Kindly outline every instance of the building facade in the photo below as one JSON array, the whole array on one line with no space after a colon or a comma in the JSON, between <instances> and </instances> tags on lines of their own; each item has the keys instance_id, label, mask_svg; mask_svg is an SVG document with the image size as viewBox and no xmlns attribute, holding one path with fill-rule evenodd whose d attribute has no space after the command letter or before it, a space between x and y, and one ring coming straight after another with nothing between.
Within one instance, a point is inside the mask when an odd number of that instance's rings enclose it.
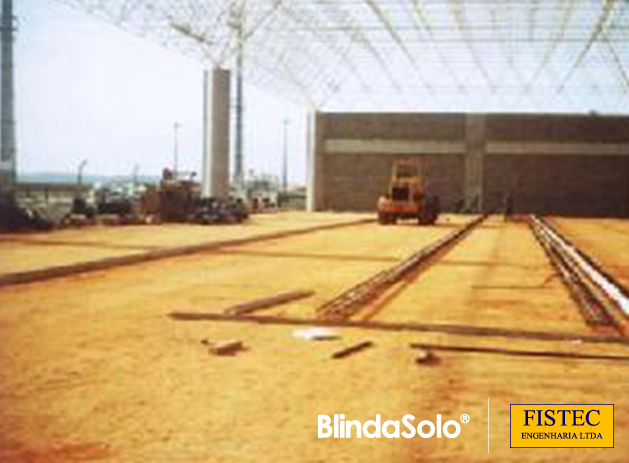
<instances>
[{"instance_id":1,"label":"building facade","mask_svg":"<svg viewBox=\"0 0 629 463\"><path fill-rule=\"evenodd\" d=\"M487 114L337 113L317 113L314 118L310 158L310 179L311 207L315 210L358 211L374 211L378 197L386 191L395 158L418 158L422 160L429 190L440 197L444 210L454 210L464 204L466 208L489 212L501 210L506 195L512 195L515 211L585 216L629 216L629 117L587 115Z\"/></svg>"}]
</instances>

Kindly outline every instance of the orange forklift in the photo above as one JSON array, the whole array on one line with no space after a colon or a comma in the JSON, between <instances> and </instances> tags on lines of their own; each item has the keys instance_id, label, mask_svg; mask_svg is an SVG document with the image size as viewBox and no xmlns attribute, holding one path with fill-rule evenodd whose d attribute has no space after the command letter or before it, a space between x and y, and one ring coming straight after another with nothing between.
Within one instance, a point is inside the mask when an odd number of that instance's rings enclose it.
<instances>
[{"instance_id":1,"label":"orange forklift","mask_svg":"<svg viewBox=\"0 0 629 463\"><path fill-rule=\"evenodd\" d=\"M394 224L401 219L416 219L419 225L431 225L436 222L440 211L440 202L437 196L427 194L422 166L419 160L402 159L394 161L392 174L387 194L379 198L377 206L379 224Z\"/></svg>"}]
</instances>

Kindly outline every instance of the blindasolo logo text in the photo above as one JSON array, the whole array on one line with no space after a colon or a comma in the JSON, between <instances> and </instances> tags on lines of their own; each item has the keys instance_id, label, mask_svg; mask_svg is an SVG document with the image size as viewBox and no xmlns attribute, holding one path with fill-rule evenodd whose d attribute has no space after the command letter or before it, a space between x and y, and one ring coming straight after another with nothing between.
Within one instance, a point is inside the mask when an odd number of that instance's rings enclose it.
<instances>
[{"instance_id":1,"label":"blindasolo logo text","mask_svg":"<svg viewBox=\"0 0 629 463\"><path fill-rule=\"evenodd\" d=\"M511 442L511 448L609 448L614 447L614 404L511 404L510 420Z\"/></svg>"}]
</instances>

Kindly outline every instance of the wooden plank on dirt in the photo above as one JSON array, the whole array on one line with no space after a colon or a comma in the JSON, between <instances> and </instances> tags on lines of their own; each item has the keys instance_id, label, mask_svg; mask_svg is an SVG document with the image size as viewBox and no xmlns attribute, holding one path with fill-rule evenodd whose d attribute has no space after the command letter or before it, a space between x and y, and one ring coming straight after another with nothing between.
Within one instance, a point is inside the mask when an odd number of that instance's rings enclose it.
<instances>
[{"instance_id":1,"label":"wooden plank on dirt","mask_svg":"<svg viewBox=\"0 0 629 463\"><path fill-rule=\"evenodd\" d=\"M491 354L515 356L552 358L594 360L608 360L629 362L629 356L625 356L602 354L591 354L579 352L556 351L542 350L528 350L488 347L455 345L445 345L426 343L412 343L410 347L429 351L436 350L456 352L473 353Z\"/></svg>"},{"instance_id":2,"label":"wooden plank on dirt","mask_svg":"<svg viewBox=\"0 0 629 463\"><path fill-rule=\"evenodd\" d=\"M366 349L373 346L375 344L371 341L363 341L358 343L344 348L333 353L331 356L334 359L341 359L353 355Z\"/></svg>"},{"instance_id":3,"label":"wooden plank on dirt","mask_svg":"<svg viewBox=\"0 0 629 463\"><path fill-rule=\"evenodd\" d=\"M436 332L457 335L477 337L498 337L552 341L566 341L575 342L629 344L628 339L616 334L584 334L556 331L538 331L513 328L505 328L469 325L447 324L413 323L400 323L376 321L350 320L332 320L313 318L302 318L266 315L229 315L218 313L173 312L168 314L171 319L182 321L205 321L251 323L267 325L318 326L325 326L343 328L355 328L385 331L428 332Z\"/></svg>"},{"instance_id":4,"label":"wooden plank on dirt","mask_svg":"<svg viewBox=\"0 0 629 463\"><path fill-rule=\"evenodd\" d=\"M238 340L214 341L204 340L200 342L208 347L208 352L215 355L222 356L232 356L244 349L244 345L242 341Z\"/></svg>"},{"instance_id":5,"label":"wooden plank on dirt","mask_svg":"<svg viewBox=\"0 0 629 463\"><path fill-rule=\"evenodd\" d=\"M295 291L286 292L271 296L257 299L234 305L224 310L223 313L230 315L241 315L251 313L256 311L268 309L284 304L309 297L315 294L314 291L308 290L297 290Z\"/></svg>"}]
</instances>

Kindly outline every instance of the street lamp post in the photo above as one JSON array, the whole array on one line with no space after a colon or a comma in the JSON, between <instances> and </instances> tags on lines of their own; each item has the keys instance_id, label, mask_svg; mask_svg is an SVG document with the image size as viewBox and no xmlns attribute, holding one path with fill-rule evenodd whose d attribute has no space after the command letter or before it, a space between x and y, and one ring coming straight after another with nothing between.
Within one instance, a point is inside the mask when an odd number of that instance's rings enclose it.
<instances>
[{"instance_id":1,"label":"street lamp post","mask_svg":"<svg viewBox=\"0 0 629 463\"><path fill-rule=\"evenodd\" d=\"M244 47L244 27L246 0L233 7L229 21L228 26L232 29L233 37L236 43L236 95L235 108L236 112L235 117L235 144L234 148L235 154L234 181L238 195L243 194L244 182L244 109L243 102L244 98L243 91Z\"/></svg>"},{"instance_id":2,"label":"street lamp post","mask_svg":"<svg viewBox=\"0 0 629 463\"><path fill-rule=\"evenodd\" d=\"M283 137L283 155L282 178L282 189L285 194L288 190L288 127L290 123L290 120L286 119L283 122L284 126Z\"/></svg>"},{"instance_id":3,"label":"street lamp post","mask_svg":"<svg viewBox=\"0 0 629 463\"><path fill-rule=\"evenodd\" d=\"M87 159L83 159L80 163L78 167L77 179L77 183L80 187L82 184L83 176L83 172L88 162Z\"/></svg>"},{"instance_id":4,"label":"street lamp post","mask_svg":"<svg viewBox=\"0 0 629 463\"><path fill-rule=\"evenodd\" d=\"M173 173L175 178L177 178L178 168L179 158L178 160L179 154L178 137L178 133L181 126L181 124L177 122L175 122L173 126L174 130L174 146Z\"/></svg>"},{"instance_id":5,"label":"street lamp post","mask_svg":"<svg viewBox=\"0 0 629 463\"><path fill-rule=\"evenodd\" d=\"M132 173L133 194L135 194L137 190L138 181L139 165L135 163Z\"/></svg>"}]
</instances>

